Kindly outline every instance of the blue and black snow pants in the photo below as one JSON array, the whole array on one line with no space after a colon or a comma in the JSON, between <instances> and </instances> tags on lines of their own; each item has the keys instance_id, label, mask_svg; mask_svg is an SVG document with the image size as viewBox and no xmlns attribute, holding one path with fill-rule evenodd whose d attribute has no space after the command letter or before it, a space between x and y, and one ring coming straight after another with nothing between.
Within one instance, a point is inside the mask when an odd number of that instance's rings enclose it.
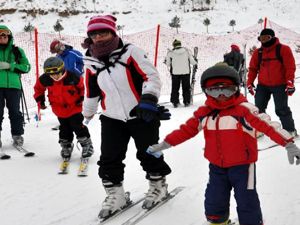
<instances>
[{"instance_id":1,"label":"blue and black snow pants","mask_svg":"<svg viewBox=\"0 0 300 225\"><path fill-rule=\"evenodd\" d=\"M224 222L229 218L230 212L230 198L232 187L234 190L234 196L236 200L239 223L243 225L263 225L260 203L256 189L256 183L255 164L240 165L227 168L223 168L210 164L209 167L210 170L209 175L209 181L207 185L205 196L205 213L208 221L215 223L220 223Z\"/></svg>"},{"instance_id":2,"label":"blue and black snow pants","mask_svg":"<svg viewBox=\"0 0 300 225\"><path fill-rule=\"evenodd\" d=\"M295 127L294 122L290 108L288 106L288 96L285 91L286 86L284 85L270 87L258 84L256 89L255 98L255 104L258 108L260 113L265 113L268 103L272 94L274 100L275 108L275 112L276 114L280 119L283 129L287 130L287 131L291 132L295 131Z\"/></svg>"},{"instance_id":3,"label":"blue and black snow pants","mask_svg":"<svg viewBox=\"0 0 300 225\"><path fill-rule=\"evenodd\" d=\"M100 178L111 182L114 184L118 184L122 182L124 178L124 171L125 165L123 161L125 158L130 138L133 138L137 150L136 157L140 162L140 164L146 173L146 178L149 179L150 175L154 174L158 176L164 176L170 174L171 170L167 163L164 161L164 157L157 158L145 152L150 145L158 143L159 137L159 132L160 120L153 120L150 122L146 122L140 119L133 119L126 122L101 115L100 117L101 123L101 153L100 160L96 163L99 165L99 169L98 173Z\"/></svg>"}]
</instances>

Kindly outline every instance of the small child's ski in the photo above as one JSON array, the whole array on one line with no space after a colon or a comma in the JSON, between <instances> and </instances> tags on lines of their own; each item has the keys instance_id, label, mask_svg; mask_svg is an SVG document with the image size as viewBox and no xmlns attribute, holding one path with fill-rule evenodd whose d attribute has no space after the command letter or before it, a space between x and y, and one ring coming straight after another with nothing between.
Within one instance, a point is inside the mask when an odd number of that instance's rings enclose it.
<instances>
[{"instance_id":1,"label":"small child's ski","mask_svg":"<svg viewBox=\"0 0 300 225\"><path fill-rule=\"evenodd\" d=\"M24 154L25 157L31 157L35 155L35 153L30 151L29 151L22 146L14 145L13 143L14 148L19 151L19 152Z\"/></svg>"},{"instance_id":2,"label":"small child's ski","mask_svg":"<svg viewBox=\"0 0 300 225\"><path fill-rule=\"evenodd\" d=\"M68 174L68 170L70 163L70 158L63 158L62 162L61 162L58 174Z\"/></svg>"},{"instance_id":3,"label":"small child's ski","mask_svg":"<svg viewBox=\"0 0 300 225\"><path fill-rule=\"evenodd\" d=\"M139 198L136 200L130 200L130 192L126 192L125 195L128 197L126 197L128 200L125 206L121 209L117 211L112 214L111 213L108 217L102 218L99 214L98 217L100 220L100 225L102 225L108 222L109 222L120 215L141 202L146 198L144 197Z\"/></svg>"},{"instance_id":4,"label":"small child's ski","mask_svg":"<svg viewBox=\"0 0 300 225\"><path fill-rule=\"evenodd\" d=\"M79 167L78 174L76 174L80 177L83 177L89 175L87 174L88 168L89 157L86 158L81 158L80 166Z\"/></svg>"},{"instance_id":5,"label":"small child's ski","mask_svg":"<svg viewBox=\"0 0 300 225\"><path fill-rule=\"evenodd\" d=\"M183 187L177 187L170 192L169 193L166 198L152 207L148 209L143 209L143 208L137 213L131 217L126 221L121 225L132 225L136 224L150 214L161 206L168 202L168 201L172 199L185 188Z\"/></svg>"}]
</instances>

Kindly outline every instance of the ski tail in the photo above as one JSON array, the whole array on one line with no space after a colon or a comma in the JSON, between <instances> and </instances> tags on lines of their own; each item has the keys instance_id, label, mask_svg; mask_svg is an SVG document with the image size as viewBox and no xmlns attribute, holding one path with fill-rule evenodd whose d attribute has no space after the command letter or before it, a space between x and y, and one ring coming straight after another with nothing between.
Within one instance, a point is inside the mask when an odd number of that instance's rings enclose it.
<instances>
[{"instance_id":1,"label":"ski tail","mask_svg":"<svg viewBox=\"0 0 300 225\"><path fill-rule=\"evenodd\" d=\"M193 104L194 87L196 80L196 74L198 67L197 63L196 65L193 66L191 79L190 92L190 104ZM198 57L198 47L196 47L198 46L194 47L194 51L193 56L196 62L198 62L197 55Z\"/></svg>"}]
</instances>

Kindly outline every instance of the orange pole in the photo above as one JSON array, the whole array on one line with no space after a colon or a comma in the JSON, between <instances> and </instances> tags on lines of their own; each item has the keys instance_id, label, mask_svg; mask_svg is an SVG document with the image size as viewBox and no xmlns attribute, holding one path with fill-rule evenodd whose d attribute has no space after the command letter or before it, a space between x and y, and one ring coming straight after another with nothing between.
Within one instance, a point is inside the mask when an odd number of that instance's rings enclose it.
<instances>
[{"instance_id":1,"label":"orange pole","mask_svg":"<svg viewBox=\"0 0 300 225\"><path fill-rule=\"evenodd\" d=\"M160 29L160 25L157 26L156 39L155 53L154 60L154 65L156 68L157 64L158 50L159 41Z\"/></svg>"},{"instance_id":2,"label":"orange pole","mask_svg":"<svg viewBox=\"0 0 300 225\"><path fill-rule=\"evenodd\" d=\"M38 31L36 27L34 30L34 34L35 50L35 55L36 71L36 80L39 79L39 62L38 58L39 60L38 53ZM40 106L38 104L38 113L37 111L38 116L38 120L41 120Z\"/></svg>"},{"instance_id":3,"label":"orange pole","mask_svg":"<svg viewBox=\"0 0 300 225\"><path fill-rule=\"evenodd\" d=\"M267 17L265 17L264 20L264 30L266 28L267 22Z\"/></svg>"}]
</instances>

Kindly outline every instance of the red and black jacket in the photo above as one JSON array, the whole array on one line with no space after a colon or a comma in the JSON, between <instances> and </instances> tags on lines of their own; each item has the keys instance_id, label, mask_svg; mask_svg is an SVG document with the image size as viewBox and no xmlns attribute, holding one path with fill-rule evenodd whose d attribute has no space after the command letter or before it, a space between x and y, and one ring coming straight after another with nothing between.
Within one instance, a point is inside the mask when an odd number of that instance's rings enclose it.
<instances>
[{"instance_id":1,"label":"red and black jacket","mask_svg":"<svg viewBox=\"0 0 300 225\"><path fill-rule=\"evenodd\" d=\"M48 90L48 100L52 108L53 113L58 117L65 118L69 117L77 113L82 112L82 103L84 96L84 86L83 77L79 77L75 74L66 71L63 78L58 81L53 80L49 75L45 74L41 75L37 81L34 87L34 97L37 103L45 101L45 91Z\"/></svg>"}]
</instances>

